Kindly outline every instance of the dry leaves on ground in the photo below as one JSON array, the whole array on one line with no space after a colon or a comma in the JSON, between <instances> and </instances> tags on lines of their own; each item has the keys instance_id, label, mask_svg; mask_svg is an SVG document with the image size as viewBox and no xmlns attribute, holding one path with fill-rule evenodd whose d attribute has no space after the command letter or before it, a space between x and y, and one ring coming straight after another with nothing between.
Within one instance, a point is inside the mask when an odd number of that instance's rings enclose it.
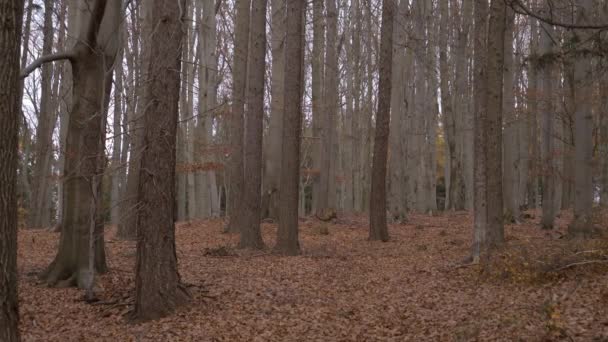
<instances>
[{"instance_id":1,"label":"dry leaves on ground","mask_svg":"<svg viewBox=\"0 0 608 342\"><path fill-rule=\"evenodd\" d=\"M301 221L301 242L303 254L297 257L278 257L267 252L247 252L236 250L238 236L222 234L223 221L212 221L178 224L177 242L180 271L183 281L189 285L193 296L191 303L166 319L142 324L131 324L124 318L132 303L131 294L134 287L133 269L135 256L135 243L114 240L114 229L108 229L106 236L110 272L100 278L98 290L101 303L93 306L82 301L82 292L76 289L54 289L38 284L35 275L52 260L58 241L58 234L45 231L21 231L19 238L21 328L23 341L470 341L476 340L533 341L562 340L587 341L608 339L608 266L599 263L569 267L547 277L518 277L518 264L497 264L506 270L492 273L479 266L456 267L468 255L471 235L470 218L466 213L447 213L433 217L412 215L406 224L390 226L391 241L387 243L366 242L367 224L363 217L341 217L330 224L311 219ZM501 256L536 258L540 262L557 259L541 258L570 243L561 238L569 219L565 212L556 231L546 232L539 230L537 219L531 218L521 225L507 227L507 247ZM263 224L264 241L272 247L276 229L274 224ZM553 246L551 250L544 253L544 246ZM534 253L519 253L523 249Z\"/></svg>"}]
</instances>

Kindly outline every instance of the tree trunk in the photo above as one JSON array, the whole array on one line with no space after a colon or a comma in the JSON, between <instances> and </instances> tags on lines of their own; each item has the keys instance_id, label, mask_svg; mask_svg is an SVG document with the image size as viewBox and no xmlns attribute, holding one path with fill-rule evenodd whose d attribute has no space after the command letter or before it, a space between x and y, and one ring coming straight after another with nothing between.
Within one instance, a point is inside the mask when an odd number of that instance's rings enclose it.
<instances>
[{"instance_id":1,"label":"tree trunk","mask_svg":"<svg viewBox=\"0 0 608 342\"><path fill-rule=\"evenodd\" d=\"M122 105L123 77L124 76L123 63L123 48L121 48L117 58L114 76L114 102L113 125L113 144L112 148L111 193L110 210L111 216L109 221L113 224L118 224L120 219L121 191L121 171L125 166L121 165L122 137L122 127L121 123L123 114Z\"/></svg>"},{"instance_id":2,"label":"tree trunk","mask_svg":"<svg viewBox=\"0 0 608 342\"><path fill-rule=\"evenodd\" d=\"M101 186L95 186L95 179L104 173L105 128L107 109L110 95L112 68L118 48L118 36L122 6L119 2L106 2L90 0L91 2L80 2L80 15L79 38L72 52L73 88L73 103L69 120L66 144L65 185L62 230L58 252L54 260L42 275L43 279L51 285L85 287L89 268L89 227L94 224L94 257L95 269L99 272L106 272L103 231ZM96 37L93 42L91 36Z\"/></svg>"},{"instance_id":3,"label":"tree trunk","mask_svg":"<svg viewBox=\"0 0 608 342\"><path fill-rule=\"evenodd\" d=\"M514 51L513 45L514 39L514 19L515 15L512 9L508 8L504 43L504 63L503 74L504 80L503 101L502 105L504 116L504 139L502 149L502 155L504 164L503 181L504 201L506 217L510 218L515 222L519 222L521 214L518 190L519 184L519 160L518 156L519 152L517 135L518 131L518 121L515 110L515 74Z\"/></svg>"},{"instance_id":4,"label":"tree trunk","mask_svg":"<svg viewBox=\"0 0 608 342\"><path fill-rule=\"evenodd\" d=\"M120 222L118 226L117 237L128 240L133 240L137 237L136 224L139 207L139 203L137 203L137 190L139 182L139 175L140 159L143 152L143 118L142 118L144 106L137 105L130 120L129 126L130 136L130 147L128 171L126 190L124 196ZM134 66L138 71L135 78L136 88L133 96L137 98L138 105L142 103L143 97L144 85L148 76L144 68L149 57L147 54L149 50L147 46L152 43L148 39L142 39L142 44L141 53L139 50L133 52L136 62ZM139 23L141 32L139 35L147 38L151 31L150 14L150 7L147 1L139 4L139 17L132 18Z\"/></svg>"},{"instance_id":5,"label":"tree trunk","mask_svg":"<svg viewBox=\"0 0 608 342\"><path fill-rule=\"evenodd\" d=\"M376 121L376 128L374 142L374 150L372 166L372 176L370 200L370 223L369 240L376 241L388 241L389 237L387 224L386 209L386 181L388 154L389 124L390 120L391 90L391 78L393 58L393 35L394 5L393 0L382 0L382 9L381 40L379 67L378 106Z\"/></svg>"},{"instance_id":6,"label":"tree trunk","mask_svg":"<svg viewBox=\"0 0 608 342\"><path fill-rule=\"evenodd\" d=\"M593 190L593 117L591 108L593 91L592 87L593 83L589 81L593 71L592 64L592 57L587 54L583 54L574 60L574 80L575 88L574 93L575 115L574 125L575 129L575 161L577 166L575 170L575 191L574 218L568 229L569 236L577 237L588 237L593 234L592 212L594 191ZM591 23L593 12L593 0L580 0L576 2L578 8L576 22L580 25ZM575 31L576 41L586 43L579 45L579 49L588 47L590 36L588 32L581 30Z\"/></svg>"},{"instance_id":7,"label":"tree trunk","mask_svg":"<svg viewBox=\"0 0 608 342\"><path fill-rule=\"evenodd\" d=\"M0 104L0 155L2 159L0 166L0 230L0 341L15 342L20 340L19 331L17 255L17 187L18 146L20 93L19 64L20 48L23 14L23 1L0 0L0 52Z\"/></svg>"},{"instance_id":8,"label":"tree trunk","mask_svg":"<svg viewBox=\"0 0 608 342\"><path fill-rule=\"evenodd\" d=\"M312 211L316 213L320 206L321 195L322 191L321 186L321 176L323 143L322 139L323 115L324 110L322 101L323 97L324 72L325 68L324 62L325 44L325 19L323 15L323 4L324 0L313 0L313 37L312 60L312 89L313 135L313 188Z\"/></svg>"},{"instance_id":9,"label":"tree trunk","mask_svg":"<svg viewBox=\"0 0 608 342\"><path fill-rule=\"evenodd\" d=\"M391 93L391 110L390 126L389 130L394 133L389 135L389 159L388 163L389 173L389 181L390 185L389 189L388 208L391 220L402 222L406 220L407 204L407 193L404 185L406 176L405 140L402 133L405 129L405 118L407 114L406 87L406 63L408 60L406 57L406 37L407 33L406 28L402 25L394 25L395 36L393 60L392 72ZM402 1L399 6L398 13L400 18L407 18L407 1ZM361 180L356 179L357 183Z\"/></svg>"},{"instance_id":10,"label":"tree trunk","mask_svg":"<svg viewBox=\"0 0 608 342\"><path fill-rule=\"evenodd\" d=\"M324 217L333 216L337 207L337 190L336 185L337 167L338 167L334 152L337 136L338 94L338 54L337 27L338 15L336 7L336 0L326 0L327 14L327 37L325 61L324 94L324 110L323 123L320 128L321 132L321 162L319 191L316 214L320 217Z\"/></svg>"},{"instance_id":11,"label":"tree trunk","mask_svg":"<svg viewBox=\"0 0 608 342\"><path fill-rule=\"evenodd\" d=\"M300 141L302 122L302 108L303 68L301 63L293 63L285 64L284 81L283 122L280 188L280 195L279 226L277 234L277 244L274 248L276 252L287 255L297 255L300 251L298 236L298 205L300 174ZM285 41L285 60L296 61L303 59L304 26L302 20L297 20L304 15L304 2L297 0L290 0L286 2L287 10L287 17L293 19L287 21L286 29L287 35Z\"/></svg>"},{"instance_id":12,"label":"tree trunk","mask_svg":"<svg viewBox=\"0 0 608 342\"><path fill-rule=\"evenodd\" d=\"M270 116L266 145L264 185L264 191L263 195L268 197L268 201L267 212L262 213L263 217L278 218L280 208L279 204L280 190L279 186L281 171L283 121L284 109L284 92L285 52L284 47L286 43L285 38L286 17L285 10L285 1L279 0L272 0L271 9L272 16L271 37L272 65L272 70ZM295 68L295 62L293 66L289 66Z\"/></svg>"},{"instance_id":13,"label":"tree trunk","mask_svg":"<svg viewBox=\"0 0 608 342\"><path fill-rule=\"evenodd\" d=\"M32 196L28 216L28 226L31 228L42 228L48 226L51 222L45 222L46 211L50 210L48 201L49 183L51 164L52 140L52 133L54 126L54 115L55 111L52 107L52 87L53 65L48 63L42 66L41 85L41 97L40 110L36 132L34 156L34 165L32 191ZM54 38L53 19L54 1L48 0L44 0L45 7L43 33L43 43L42 56L52 54Z\"/></svg>"},{"instance_id":14,"label":"tree trunk","mask_svg":"<svg viewBox=\"0 0 608 342\"><path fill-rule=\"evenodd\" d=\"M528 107L527 128L528 140L530 145L529 149L530 153L528 161L528 168L527 199L528 207L535 209L538 205L537 201L539 185L539 168L540 148L538 136L538 105L540 97L538 80L539 68L539 64L533 60L528 65L528 73L529 77L528 81L527 102ZM530 29L530 54L535 56L538 52L538 42L539 38L538 31L538 23L536 19L531 18Z\"/></svg>"},{"instance_id":15,"label":"tree trunk","mask_svg":"<svg viewBox=\"0 0 608 342\"><path fill-rule=\"evenodd\" d=\"M600 182L600 205L603 207L608 207L608 74L604 73L603 74L600 81L600 95L601 101L600 124L600 146L599 151L601 163ZM608 39L608 34L604 32L602 36L605 40ZM603 64L604 70L606 70L606 63L604 59Z\"/></svg>"},{"instance_id":16,"label":"tree trunk","mask_svg":"<svg viewBox=\"0 0 608 342\"><path fill-rule=\"evenodd\" d=\"M556 214L555 209L555 198L556 186L555 177L557 177L553 153L554 133L554 109L553 100L554 84L552 76L554 68L550 59L540 66L540 78L539 82L540 98L540 112L542 116L541 133L541 155L543 171L542 172L542 215L541 224L543 229L552 229L553 227ZM542 23L540 44L541 56L549 56L553 50L553 46L551 34L553 33L553 27L547 24Z\"/></svg>"},{"instance_id":17,"label":"tree trunk","mask_svg":"<svg viewBox=\"0 0 608 342\"><path fill-rule=\"evenodd\" d=\"M244 128L244 112L248 67L247 63L249 46L250 5L252 0L236 0L235 42L233 64L233 99L232 110L230 120L230 139L231 149L229 159L229 190L228 203L230 216L226 231L232 233L241 232L245 217L241 201L243 200L244 186L244 154L243 150Z\"/></svg>"},{"instance_id":18,"label":"tree trunk","mask_svg":"<svg viewBox=\"0 0 608 342\"><path fill-rule=\"evenodd\" d=\"M260 203L261 195L263 121L264 113L264 87L266 44L266 10L267 0L252 0L250 31L250 50L248 63L247 108L245 124L244 169L247 176L244 183L243 202L244 219L241 231L240 248L263 249L265 244L262 239L260 226L261 216L261 207Z\"/></svg>"},{"instance_id":19,"label":"tree trunk","mask_svg":"<svg viewBox=\"0 0 608 342\"><path fill-rule=\"evenodd\" d=\"M150 3L151 9L151 21L155 28L150 38L156 44L150 44L149 60L145 67L148 75L143 100L148 104L143 114L144 124L144 146L141 162L138 191L138 200L142 205L137 214L137 229L138 235L134 318L143 321L164 317L186 301L188 296L187 292L181 284L177 266L175 242L175 177L176 155L175 147L177 130L182 40L183 36L181 8L185 8L185 0L179 2L169 2L157 0Z\"/></svg>"}]
</instances>

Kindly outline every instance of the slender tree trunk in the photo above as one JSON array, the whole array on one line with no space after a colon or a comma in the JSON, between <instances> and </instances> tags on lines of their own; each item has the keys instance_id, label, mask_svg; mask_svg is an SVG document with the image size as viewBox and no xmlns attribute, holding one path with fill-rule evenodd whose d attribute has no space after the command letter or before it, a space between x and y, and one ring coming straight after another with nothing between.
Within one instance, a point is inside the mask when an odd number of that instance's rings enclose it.
<instances>
[{"instance_id":1,"label":"slender tree trunk","mask_svg":"<svg viewBox=\"0 0 608 342\"><path fill-rule=\"evenodd\" d=\"M370 221L369 240L376 241L388 241L389 237L387 224L386 209L386 181L388 154L388 149L391 95L391 80L393 57L393 32L394 10L395 6L393 0L382 0L382 9L381 40L379 67L378 107L376 119L376 128L374 142L374 150L372 166L372 176L370 200Z\"/></svg>"},{"instance_id":2,"label":"slender tree trunk","mask_svg":"<svg viewBox=\"0 0 608 342\"><path fill-rule=\"evenodd\" d=\"M110 211L111 215L110 219L112 224L118 224L120 219L121 182L121 175L120 170L125 166L121 165L122 137L122 127L121 123L123 114L122 107L122 101L123 81L124 73L122 60L123 60L122 47L117 57L118 64L116 62L114 77L114 96L113 131L112 161L111 180L111 192Z\"/></svg>"},{"instance_id":3,"label":"slender tree trunk","mask_svg":"<svg viewBox=\"0 0 608 342\"><path fill-rule=\"evenodd\" d=\"M137 21L140 27L141 37L141 52L139 50L132 52L137 61L135 68L139 69L135 80L136 86L134 95L137 99L137 104L129 125L130 137L130 147L128 173L126 189L124 196L120 222L118 226L117 235L120 239L132 240L137 237L137 233L136 229L137 213L139 209L139 203L137 203L137 190L139 182L139 175L140 159L143 152L143 110L145 107L143 100L144 85L148 76L144 67L147 63L149 50L147 46L152 43L148 38L152 27L150 21L150 5L146 2L140 3L139 15L132 19Z\"/></svg>"},{"instance_id":4,"label":"slender tree trunk","mask_svg":"<svg viewBox=\"0 0 608 342\"><path fill-rule=\"evenodd\" d=\"M300 251L298 236L298 203L300 176L300 139L302 127L302 91L304 80L302 63L293 63L285 66L284 78L283 125L282 138L283 142L281 162L280 193L279 227L277 234L277 244L274 251L287 255L297 255ZM303 59L304 26L302 21L297 19L304 15L305 3L299 0L290 0L286 2L287 10L287 17L293 19L287 21L286 27L285 52L285 60L296 61Z\"/></svg>"},{"instance_id":5,"label":"slender tree trunk","mask_svg":"<svg viewBox=\"0 0 608 342\"><path fill-rule=\"evenodd\" d=\"M250 47L248 65L247 106L245 125L244 169L247 176L244 181L243 204L244 218L241 231L240 248L263 249L265 244L262 239L260 226L261 216L261 207L260 203L261 195L263 121L264 113L264 87L266 44L266 10L267 0L252 0L250 35Z\"/></svg>"},{"instance_id":6,"label":"slender tree trunk","mask_svg":"<svg viewBox=\"0 0 608 342\"><path fill-rule=\"evenodd\" d=\"M514 19L515 15L512 9L508 8L504 43L504 63L503 74L504 80L503 101L502 105L504 116L504 139L502 149L502 155L504 164L503 175L503 183L504 201L506 217L510 217L514 222L519 222L521 214L518 190L519 182L519 160L518 156L519 152L517 135L518 129L518 120L516 116L515 99L515 74L514 51L513 45L514 41Z\"/></svg>"},{"instance_id":7,"label":"slender tree trunk","mask_svg":"<svg viewBox=\"0 0 608 342\"><path fill-rule=\"evenodd\" d=\"M0 166L0 230L0 341L15 342L20 340L19 331L17 256L17 180L19 115L20 97L19 63L23 13L23 1L0 0L0 51L0 104L0 155L2 159Z\"/></svg>"},{"instance_id":8,"label":"slender tree trunk","mask_svg":"<svg viewBox=\"0 0 608 342\"><path fill-rule=\"evenodd\" d=\"M323 97L324 72L325 68L324 62L325 46L325 19L323 15L323 4L324 0L313 0L313 33L312 68L312 94L313 128L313 172L313 192L312 209L315 214L320 207L320 199L322 191L321 186L321 176L323 143L322 138L323 117L322 115L324 110L322 101Z\"/></svg>"},{"instance_id":9,"label":"slender tree trunk","mask_svg":"<svg viewBox=\"0 0 608 342\"><path fill-rule=\"evenodd\" d=\"M44 222L45 212L49 210L49 205L47 198L49 189L50 167L50 163L52 148L52 136L54 111L52 107L52 87L53 65L48 63L42 66L41 85L41 97L40 110L36 132L34 156L35 156L33 177L32 194L32 198L28 215L28 226L32 228L41 228L47 226L51 222ZM52 54L54 38L53 17L54 1L48 0L44 0L45 8L43 32L43 43L42 56Z\"/></svg>"},{"instance_id":10,"label":"slender tree trunk","mask_svg":"<svg viewBox=\"0 0 608 342\"><path fill-rule=\"evenodd\" d=\"M538 75L539 65L533 60L528 65L528 84L527 99L528 103L527 132L528 140L530 145L529 150L528 168L527 199L528 207L532 208L536 208L538 204L537 201L539 185L539 166L538 162L540 155L538 132L538 108L539 96ZM535 19L531 18L530 29L530 54L534 55L538 53L538 23Z\"/></svg>"},{"instance_id":11,"label":"slender tree trunk","mask_svg":"<svg viewBox=\"0 0 608 342\"><path fill-rule=\"evenodd\" d=\"M541 65L539 86L540 94L540 112L542 116L542 120L541 131L542 135L541 152L543 164L542 179L542 215L541 224L544 229L552 229L553 227L556 214L555 209L556 184L555 179L557 177L553 153L554 149L554 108L553 101L554 97L553 66L551 61ZM553 50L553 44L551 34L554 32L552 26L542 23L541 37L540 41L541 49L541 56L545 56L551 54Z\"/></svg>"},{"instance_id":12,"label":"slender tree trunk","mask_svg":"<svg viewBox=\"0 0 608 342\"><path fill-rule=\"evenodd\" d=\"M279 186L281 171L283 121L284 109L283 103L284 95L285 51L284 47L287 43L285 40L286 16L285 11L285 1L279 0L272 0L272 18L271 35L272 69L270 116L269 129L267 137L266 147L264 185L264 191L263 196L267 199L268 207L264 208L263 217L278 218L279 208L280 187Z\"/></svg>"},{"instance_id":13,"label":"slender tree trunk","mask_svg":"<svg viewBox=\"0 0 608 342\"><path fill-rule=\"evenodd\" d=\"M601 101L600 126L600 146L599 151L601 163L600 184L600 203L602 207L608 207L608 75L604 72L600 81L600 97ZM605 33L601 36L605 39L608 39L608 34ZM606 62L604 61L602 65L606 71Z\"/></svg>"},{"instance_id":14,"label":"slender tree trunk","mask_svg":"<svg viewBox=\"0 0 608 342\"><path fill-rule=\"evenodd\" d=\"M320 127L321 131L321 143L322 147L321 156L321 168L320 173L318 205L316 214L320 217L331 217L336 210L337 206L337 194L336 181L337 161L334 154L335 139L337 139L338 91L338 54L337 27L338 15L336 7L336 0L326 0L327 14L327 37L325 61L323 123Z\"/></svg>"},{"instance_id":15,"label":"slender tree trunk","mask_svg":"<svg viewBox=\"0 0 608 342\"><path fill-rule=\"evenodd\" d=\"M244 116L245 96L247 83L249 40L250 10L251 0L236 0L236 11L235 36L233 75L233 100L230 122L230 140L231 148L229 160L229 176L230 184L228 202L230 216L226 231L233 233L242 231L242 227L245 216L242 208L242 204L244 189L243 143L244 135Z\"/></svg>"},{"instance_id":16,"label":"slender tree trunk","mask_svg":"<svg viewBox=\"0 0 608 342\"><path fill-rule=\"evenodd\" d=\"M185 7L186 1L174 2L157 0L150 3L151 9L151 23L156 27L149 38L156 43L149 45L149 60L145 67L148 77L145 88L144 103L148 104L143 114L144 122L144 149L142 155L138 191L138 200L142 205L137 214L138 235L134 318L138 320L152 320L168 315L178 306L187 300L187 292L181 284L177 266L175 243L175 178L176 152L175 148L177 128L180 79L181 50L183 34L181 21L183 14L180 9Z\"/></svg>"},{"instance_id":17,"label":"slender tree trunk","mask_svg":"<svg viewBox=\"0 0 608 342\"><path fill-rule=\"evenodd\" d=\"M388 163L390 188L389 186L388 210L392 220L399 221L404 221L406 218L407 206L407 196L406 189L404 185L406 175L405 171L406 159L404 154L405 144L402 133L405 129L405 117L407 113L406 90L406 42L407 31L405 25L394 25L394 51L392 63L391 102L391 108L390 131L394 133L389 135L389 161ZM407 10L408 5L406 1L402 1L399 6L398 13L400 18L407 18ZM356 179L357 183L361 180Z\"/></svg>"}]
</instances>

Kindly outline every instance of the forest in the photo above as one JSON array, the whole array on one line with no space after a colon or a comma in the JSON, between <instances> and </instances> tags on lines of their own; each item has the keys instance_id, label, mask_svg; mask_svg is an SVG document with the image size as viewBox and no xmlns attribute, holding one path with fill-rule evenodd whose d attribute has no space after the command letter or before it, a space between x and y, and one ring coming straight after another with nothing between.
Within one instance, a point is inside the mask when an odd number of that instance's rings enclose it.
<instances>
[{"instance_id":1,"label":"forest","mask_svg":"<svg viewBox=\"0 0 608 342\"><path fill-rule=\"evenodd\" d=\"M608 2L599 0L0 0L0 342L46 341L608 341Z\"/></svg>"}]
</instances>

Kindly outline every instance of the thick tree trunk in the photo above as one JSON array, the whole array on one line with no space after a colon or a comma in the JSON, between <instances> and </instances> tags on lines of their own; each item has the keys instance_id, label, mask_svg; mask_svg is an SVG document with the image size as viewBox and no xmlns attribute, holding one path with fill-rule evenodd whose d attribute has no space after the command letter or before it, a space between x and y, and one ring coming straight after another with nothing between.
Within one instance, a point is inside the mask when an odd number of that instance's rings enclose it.
<instances>
[{"instance_id":1,"label":"thick tree trunk","mask_svg":"<svg viewBox=\"0 0 608 342\"><path fill-rule=\"evenodd\" d=\"M150 3L151 9L151 23L156 27L149 38L156 43L149 45L149 60L146 67L148 77L143 98L148 105L144 111L144 146L141 163L138 192L138 197L141 207L137 214L137 229L138 235L134 318L142 321L156 319L167 315L187 300L188 295L180 280L177 265L175 242L175 191L176 141L180 80L181 51L183 34L181 21L183 21L181 8L185 8L186 1L172 2L157 0Z\"/></svg>"},{"instance_id":2,"label":"thick tree trunk","mask_svg":"<svg viewBox=\"0 0 608 342\"><path fill-rule=\"evenodd\" d=\"M66 147L64 206L62 216L62 230L58 252L54 260L41 277L52 285L85 287L89 270L89 255L90 227L94 225L93 240L95 269L99 272L106 272L103 231L101 186L96 186L95 181L104 171L105 132L107 108L110 96L112 68L118 48L117 34L119 30L122 5L118 2L93 1L80 3L80 25L79 38L72 52L71 58L73 74L73 102L69 120Z\"/></svg>"},{"instance_id":3,"label":"thick tree trunk","mask_svg":"<svg viewBox=\"0 0 608 342\"><path fill-rule=\"evenodd\" d=\"M388 154L389 126L390 119L391 93L391 80L393 57L393 32L394 10L395 6L393 0L382 0L382 9L381 40L379 67L378 106L376 121L376 128L374 142L374 150L372 166L372 176L370 200L370 221L369 240L376 241L388 241L389 237L387 224L386 209L386 181Z\"/></svg>"},{"instance_id":4,"label":"thick tree trunk","mask_svg":"<svg viewBox=\"0 0 608 342\"><path fill-rule=\"evenodd\" d=\"M228 224L226 228L226 232L235 233L241 231L245 216L242 208L242 204L244 189L244 167L243 163L244 155L243 150L244 128L244 115L245 97L247 82L248 65L247 65L249 45L250 5L252 0L237 0L236 5L235 40L233 70L233 89L232 109L230 120L230 127L229 131L231 148L229 159L229 183L228 210L230 214Z\"/></svg>"},{"instance_id":5,"label":"thick tree trunk","mask_svg":"<svg viewBox=\"0 0 608 342\"><path fill-rule=\"evenodd\" d=\"M243 202L244 219L241 229L241 237L239 246L242 248L261 249L265 247L262 239L260 226L261 216L261 207L260 202L261 196L263 123L264 111L264 87L266 44L266 10L267 0L253 0L251 9L250 50L248 64L247 108L245 124L244 169L247 176L244 183Z\"/></svg>"},{"instance_id":6,"label":"thick tree trunk","mask_svg":"<svg viewBox=\"0 0 608 342\"><path fill-rule=\"evenodd\" d=\"M274 248L276 252L287 255L297 255L300 251L298 236L298 204L300 177L300 139L302 127L302 91L304 80L302 63L292 63L288 65L285 63L284 83L283 120L281 168L280 187L280 195L279 226L277 234L277 244ZM287 10L287 16L293 20L288 20L286 25L285 54L285 60L297 61L303 58L304 25L300 19L304 14L305 4L299 0L290 0L286 2Z\"/></svg>"},{"instance_id":7,"label":"thick tree trunk","mask_svg":"<svg viewBox=\"0 0 608 342\"><path fill-rule=\"evenodd\" d=\"M594 191L593 190L593 133L592 96L593 92L592 88L593 82L588 81L593 72L592 63L592 57L584 53L574 61L574 82L575 88L574 93L575 115L574 123L575 131L575 161L577 166L575 170L575 191L574 218L568 229L569 235L576 237L588 237L593 234L592 212ZM576 2L578 6L576 22L581 25L590 23L593 15L593 0L580 0ZM581 30L575 32L579 42L589 42L590 36L588 32ZM588 47L589 43L581 44L580 48Z\"/></svg>"},{"instance_id":8,"label":"thick tree trunk","mask_svg":"<svg viewBox=\"0 0 608 342\"><path fill-rule=\"evenodd\" d=\"M17 187L18 145L20 96L19 63L21 35L23 15L23 1L5 0L0 0L0 52L0 104L0 154L2 161L0 165L0 229L0 341L11 342L19 341L19 330L17 258Z\"/></svg>"}]
</instances>

